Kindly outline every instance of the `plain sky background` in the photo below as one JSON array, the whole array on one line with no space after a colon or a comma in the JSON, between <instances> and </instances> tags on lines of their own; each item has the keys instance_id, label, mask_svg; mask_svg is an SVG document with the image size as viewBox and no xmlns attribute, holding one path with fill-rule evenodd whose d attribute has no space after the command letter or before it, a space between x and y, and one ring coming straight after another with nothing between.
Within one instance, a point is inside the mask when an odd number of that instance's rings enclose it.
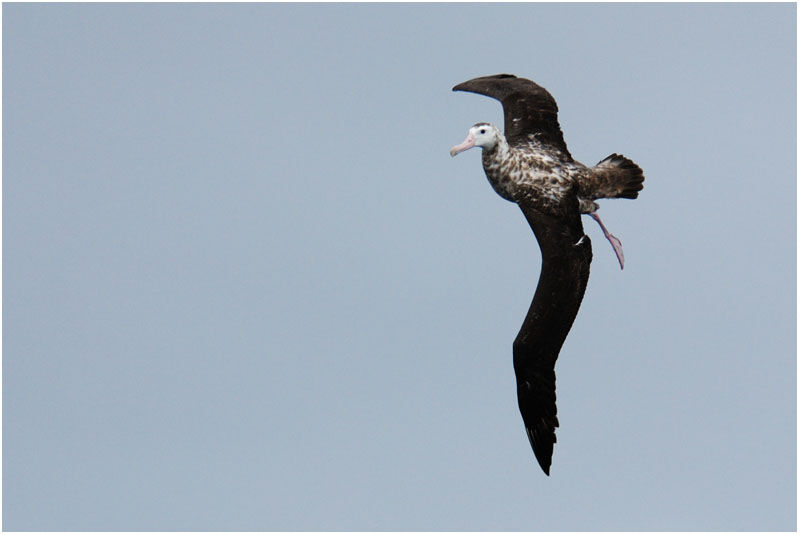
<instances>
[{"instance_id":1,"label":"plain sky background","mask_svg":"<svg viewBox=\"0 0 800 534\"><path fill-rule=\"evenodd\" d=\"M3 530L794 530L796 525L796 7L792 5L586 5L132 5L3 5ZM549 479L534 461L517 408L510 347L532 298L540 267L538 246L520 211L490 190L476 149L450 159L448 152L478 120L503 124L500 104L484 97L450 92L453 84L501 71L532 78L556 96L566 140L574 158L591 165L613 152L625 153L643 167L647 180L639 200L601 200L603 219L624 244L628 264L622 272L595 222L583 218L596 253L584 302L557 364L560 427Z\"/></svg>"}]
</instances>

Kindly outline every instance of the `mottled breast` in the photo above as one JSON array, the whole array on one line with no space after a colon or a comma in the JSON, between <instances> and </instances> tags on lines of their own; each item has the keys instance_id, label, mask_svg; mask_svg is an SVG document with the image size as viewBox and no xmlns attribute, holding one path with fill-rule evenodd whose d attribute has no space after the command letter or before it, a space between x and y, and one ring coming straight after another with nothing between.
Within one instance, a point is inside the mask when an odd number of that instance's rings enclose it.
<instances>
[{"instance_id":1,"label":"mottled breast","mask_svg":"<svg viewBox=\"0 0 800 534\"><path fill-rule=\"evenodd\" d=\"M496 192L505 199L514 202L524 201L542 205L542 207L554 207L561 204L567 196L574 191L575 181L572 176L578 169L574 161L566 161L555 154L551 154L536 147L527 147L502 149L506 147L483 152L483 166L490 183Z\"/></svg>"}]
</instances>

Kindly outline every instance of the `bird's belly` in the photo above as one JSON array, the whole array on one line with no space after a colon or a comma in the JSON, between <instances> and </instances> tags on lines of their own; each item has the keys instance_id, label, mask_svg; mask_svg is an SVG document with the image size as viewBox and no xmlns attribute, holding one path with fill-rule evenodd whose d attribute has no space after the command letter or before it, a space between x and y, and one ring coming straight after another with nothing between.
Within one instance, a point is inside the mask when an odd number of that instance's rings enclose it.
<instances>
[{"instance_id":1,"label":"bird's belly","mask_svg":"<svg viewBox=\"0 0 800 534\"><path fill-rule=\"evenodd\" d=\"M560 203L571 189L571 182L568 177L537 169L528 169L524 172L516 169L507 170L497 167L489 166L484 168L488 179L495 192L505 199L514 202L524 201L550 205Z\"/></svg>"}]
</instances>

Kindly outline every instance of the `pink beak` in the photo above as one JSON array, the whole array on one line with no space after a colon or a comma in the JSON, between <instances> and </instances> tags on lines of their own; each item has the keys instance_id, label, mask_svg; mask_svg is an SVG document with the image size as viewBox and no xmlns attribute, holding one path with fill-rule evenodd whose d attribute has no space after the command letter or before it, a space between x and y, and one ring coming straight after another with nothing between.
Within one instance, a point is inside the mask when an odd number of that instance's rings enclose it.
<instances>
[{"instance_id":1,"label":"pink beak","mask_svg":"<svg viewBox=\"0 0 800 534\"><path fill-rule=\"evenodd\" d=\"M471 148L475 147L475 139L472 133L470 132L465 140L460 144L455 146L450 149L450 154L452 158L459 153Z\"/></svg>"}]
</instances>

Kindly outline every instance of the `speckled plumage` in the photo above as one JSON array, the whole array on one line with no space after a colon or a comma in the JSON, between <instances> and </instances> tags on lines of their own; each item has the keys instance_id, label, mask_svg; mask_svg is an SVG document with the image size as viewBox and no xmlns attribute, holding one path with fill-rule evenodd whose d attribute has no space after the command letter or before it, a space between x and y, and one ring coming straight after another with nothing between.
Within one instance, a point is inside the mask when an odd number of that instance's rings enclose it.
<instances>
[{"instance_id":1,"label":"speckled plumage","mask_svg":"<svg viewBox=\"0 0 800 534\"><path fill-rule=\"evenodd\" d=\"M594 213L599 207L595 200L602 198L635 198L642 187L643 175L637 166L622 156L614 155L608 157L593 167L588 167L572 158L570 154L538 141L535 135L530 135L528 141L512 147L496 127L487 123L481 123L494 130L497 141L494 146L483 150L482 160L485 173L494 190L503 198L512 202L529 204L547 211L559 212L570 195L577 195L581 214ZM619 167L625 163L632 165L632 170Z\"/></svg>"},{"instance_id":2,"label":"speckled plumage","mask_svg":"<svg viewBox=\"0 0 800 534\"><path fill-rule=\"evenodd\" d=\"M498 194L507 200L518 203L526 200L547 208L562 202L564 197L572 193L575 187L574 174L578 170L575 163L566 158L562 154L539 143L533 137L526 145L510 147L503 136L497 131L498 142L492 149L484 149L482 159L484 170L490 183Z\"/></svg>"},{"instance_id":3,"label":"speckled plumage","mask_svg":"<svg viewBox=\"0 0 800 534\"><path fill-rule=\"evenodd\" d=\"M595 201L602 198L636 198L645 178L640 168L625 157L613 154L590 168L574 160L568 150L557 119L557 106L551 94L532 81L505 74L472 79L456 86L452 90L482 94L500 101L504 110L505 135L489 123L479 123L472 127L465 141L451 149L451 156L479 145L483 150L482 160L485 173L493 189L502 197L519 205L535 235L542 253L541 272L532 303L513 345L513 359L516 378L518 403L530 444L543 471L549 475L558 422L556 403L555 362L579 309L588 281L592 256L591 241L584 233L580 215L588 214L597 221L614 249L621 267L625 265L620 241L608 232L596 213L598 205Z\"/></svg>"}]
</instances>

